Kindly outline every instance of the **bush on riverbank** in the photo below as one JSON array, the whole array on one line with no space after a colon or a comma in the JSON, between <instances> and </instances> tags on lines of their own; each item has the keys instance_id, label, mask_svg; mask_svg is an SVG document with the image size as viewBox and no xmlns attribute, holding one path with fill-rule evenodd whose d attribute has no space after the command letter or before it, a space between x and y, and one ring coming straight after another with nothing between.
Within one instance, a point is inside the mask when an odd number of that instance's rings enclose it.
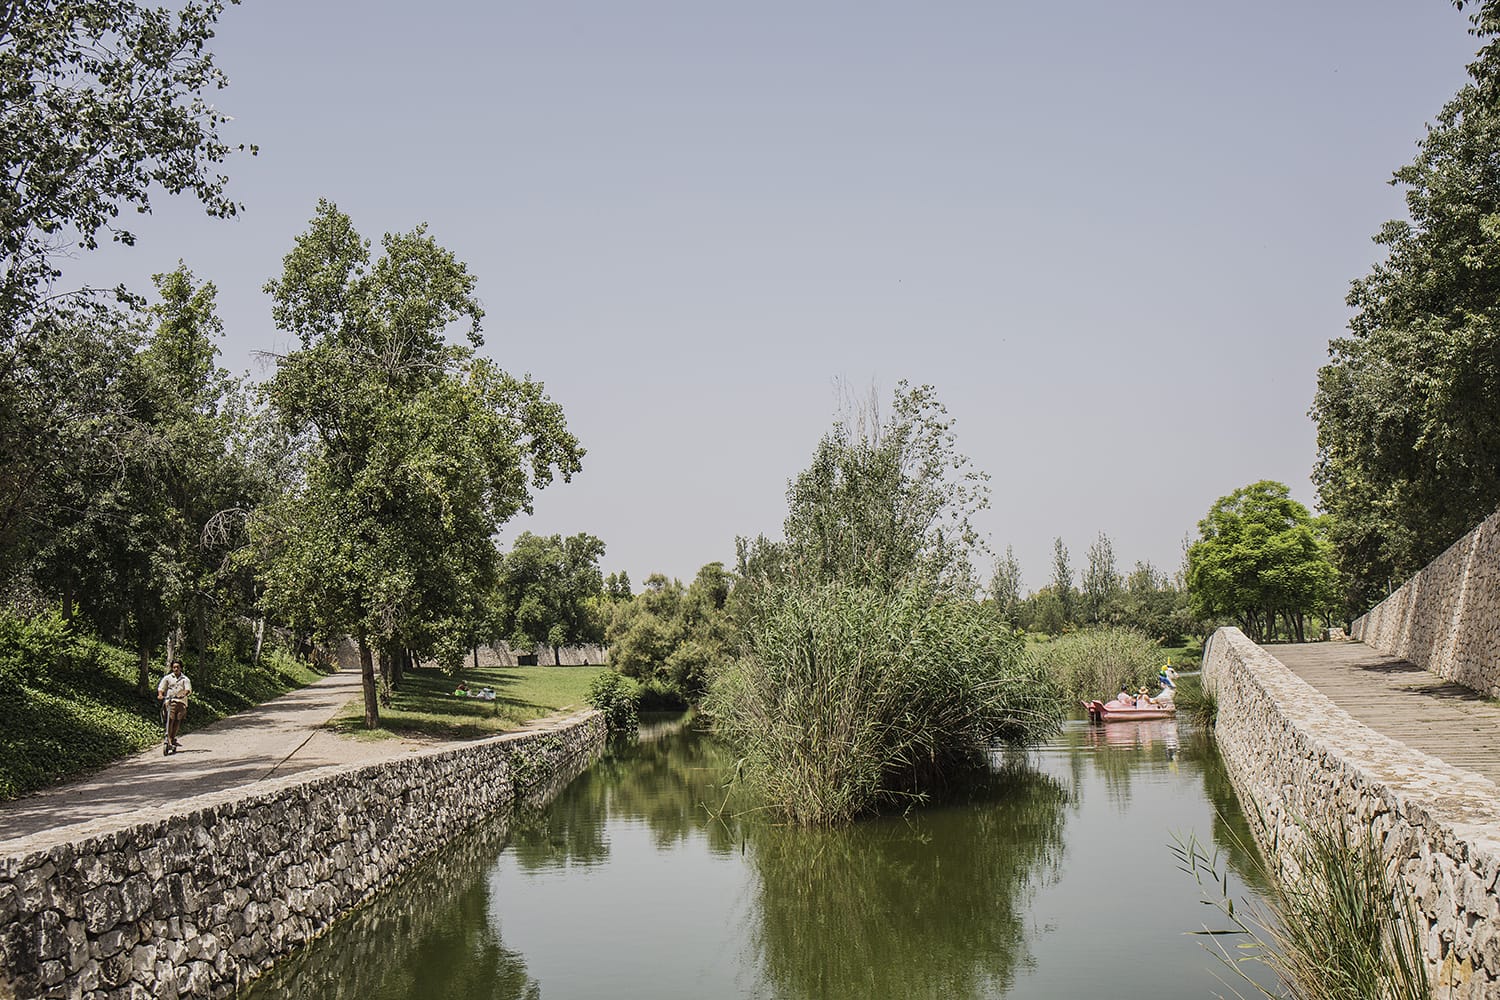
<instances>
[{"instance_id":1,"label":"bush on riverbank","mask_svg":"<svg viewBox=\"0 0 1500 1000\"><path fill-rule=\"evenodd\" d=\"M1144 685L1155 690L1154 679L1163 661L1163 652L1157 643L1141 632L1129 628L1105 626L1066 634L1046 644L1028 644L1024 655L1032 666L1050 678L1062 697L1071 702L1099 698L1108 699L1123 688L1133 691Z\"/></svg>"},{"instance_id":2,"label":"bush on riverbank","mask_svg":"<svg viewBox=\"0 0 1500 1000\"><path fill-rule=\"evenodd\" d=\"M1034 741L1054 732L1060 721L1060 701L1041 666L1019 655L1020 643L986 606L958 599L935 599L931 591L915 587L889 594L865 587L825 584L775 586L762 596L757 615L746 625L744 655L714 675L706 705L717 729L738 752L745 777L790 821L807 824L841 823L883 805L918 801L950 769L975 761L991 746Z\"/></svg>"}]
</instances>

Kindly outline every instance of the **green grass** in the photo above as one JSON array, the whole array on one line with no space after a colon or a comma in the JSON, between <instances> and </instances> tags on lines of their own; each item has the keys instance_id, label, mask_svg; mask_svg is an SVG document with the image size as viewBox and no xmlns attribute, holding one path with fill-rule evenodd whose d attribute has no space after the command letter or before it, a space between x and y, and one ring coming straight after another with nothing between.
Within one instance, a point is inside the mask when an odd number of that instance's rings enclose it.
<instances>
[{"instance_id":1,"label":"green grass","mask_svg":"<svg viewBox=\"0 0 1500 1000\"><path fill-rule=\"evenodd\" d=\"M114 646L87 641L90 649L87 663L54 671L36 684L0 700L0 800L10 799L90 773L161 741L160 709L153 690L160 673L152 675L152 692L142 695L135 690L136 657ZM190 732L315 680L322 675L289 657L279 656L265 660L259 669L242 664L220 665L213 685L193 676L195 688L184 732Z\"/></svg>"},{"instance_id":2,"label":"green grass","mask_svg":"<svg viewBox=\"0 0 1500 1000\"><path fill-rule=\"evenodd\" d=\"M473 691L488 686L498 695L494 701L453 696L456 680L436 668L416 668L407 672L390 705L380 707L380 728L368 731L364 726L363 703L359 698L348 703L331 724L339 732L366 740L414 736L442 739L473 739L512 730L529 721L559 712L586 707L589 684L609 668L600 666L582 667L539 666L467 668L460 675Z\"/></svg>"},{"instance_id":3,"label":"green grass","mask_svg":"<svg viewBox=\"0 0 1500 1000\"><path fill-rule=\"evenodd\" d=\"M1200 638L1181 646L1163 647L1162 651L1164 655L1170 658L1173 667L1179 670L1194 670L1198 668L1201 662L1204 641Z\"/></svg>"}]
</instances>

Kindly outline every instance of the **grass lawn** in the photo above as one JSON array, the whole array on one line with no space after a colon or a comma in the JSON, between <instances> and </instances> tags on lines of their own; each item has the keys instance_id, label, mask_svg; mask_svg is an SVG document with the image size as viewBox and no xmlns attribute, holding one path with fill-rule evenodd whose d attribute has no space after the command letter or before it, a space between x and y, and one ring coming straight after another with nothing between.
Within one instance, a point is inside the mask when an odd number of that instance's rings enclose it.
<instances>
[{"instance_id":1,"label":"grass lawn","mask_svg":"<svg viewBox=\"0 0 1500 1000\"><path fill-rule=\"evenodd\" d=\"M54 672L34 687L25 687L0 700L0 800L9 799L95 771L162 741L163 731L154 687L161 675L159 665L153 668L150 693L142 695L135 690L136 657L104 642L93 645L92 663ZM325 676L290 657L279 656L256 669L240 663L219 667L211 684L201 671L187 670L194 684L191 706L183 731L187 733Z\"/></svg>"},{"instance_id":2,"label":"grass lawn","mask_svg":"<svg viewBox=\"0 0 1500 1000\"><path fill-rule=\"evenodd\" d=\"M390 706L380 707L381 729L365 730L362 699L351 701L332 722L335 729L347 735L370 739L406 736L423 736L444 739L472 739L516 729L526 722L559 712L587 707L585 696L591 681L609 668L601 666L577 667L498 667L478 668L466 667L461 676L473 692L487 686L497 693L494 701L453 696L456 681L437 668L418 668L408 671Z\"/></svg>"},{"instance_id":3,"label":"grass lawn","mask_svg":"<svg viewBox=\"0 0 1500 1000\"><path fill-rule=\"evenodd\" d=\"M1203 649L1203 642L1200 637L1185 645L1173 647L1163 647L1163 653L1170 658L1173 667L1179 670L1195 670L1200 667Z\"/></svg>"}]
</instances>

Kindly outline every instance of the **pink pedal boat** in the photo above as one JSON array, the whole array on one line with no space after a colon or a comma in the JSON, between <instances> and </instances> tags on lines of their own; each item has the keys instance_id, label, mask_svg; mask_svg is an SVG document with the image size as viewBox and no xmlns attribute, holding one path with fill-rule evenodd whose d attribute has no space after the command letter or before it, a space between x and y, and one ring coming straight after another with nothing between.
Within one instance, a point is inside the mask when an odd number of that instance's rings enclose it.
<instances>
[{"instance_id":1,"label":"pink pedal boat","mask_svg":"<svg viewBox=\"0 0 1500 1000\"><path fill-rule=\"evenodd\" d=\"M1176 709L1170 702L1155 704L1149 704L1139 707L1113 699L1108 702L1103 702L1096 700L1082 703L1092 722L1111 722L1133 720L1149 720L1174 718Z\"/></svg>"}]
</instances>

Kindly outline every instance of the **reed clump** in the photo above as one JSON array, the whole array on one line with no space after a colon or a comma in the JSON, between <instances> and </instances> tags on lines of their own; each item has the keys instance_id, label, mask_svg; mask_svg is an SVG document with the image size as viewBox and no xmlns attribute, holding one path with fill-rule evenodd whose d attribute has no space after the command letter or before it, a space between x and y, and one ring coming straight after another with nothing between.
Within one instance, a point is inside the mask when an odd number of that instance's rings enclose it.
<instances>
[{"instance_id":1,"label":"reed clump","mask_svg":"<svg viewBox=\"0 0 1500 1000\"><path fill-rule=\"evenodd\" d=\"M1063 635L1049 642L1027 647L1025 655L1032 666L1048 675L1062 696L1071 702L1111 697L1122 688L1133 692L1142 686L1152 686L1163 660L1161 646L1147 635L1132 628L1116 626L1098 626Z\"/></svg>"},{"instance_id":2,"label":"reed clump","mask_svg":"<svg viewBox=\"0 0 1500 1000\"><path fill-rule=\"evenodd\" d=\"M839 824L883 806L922 800L955 768L979 761L990 747L1036 741L1058 729L1061 703L1045 671L1021 656L1020 640L983 605L913 586L892 593L839 583L777 585L767 591L743 632L743 655L716 671L705 704L718 732L737 750L743 775L777 811L796 824Z\"/></svg>"},{"instance_id":3,"label":"reed clump","mask_svg":"<svg viewBox=\"0 0 1500 1000\"><path fill-rule=\"evenodd\" d=\"M1270 891L1265 904L1235 906L1218 852L1207 853L1192 837L1173 846L1181 870L1196 878L1206 898L1226 920L1225 927L1203 930L1229 974L1227 984L1236 996L1268 997L1278 1000L1429 1000L1431 993L1421 944L1419 915L1404 884L1389 872L1380 848L1368 832L1353 838L1340 827L1333 831L1304 824L1299 844L1283 848L1283 876L1265 872ZM1279 982L1273 986L1260 982L1245 966L1248 959L1274 972ZM1233 953L1222 944L1225 936L1241 938Z\"/></svg>"}]
</instances>

